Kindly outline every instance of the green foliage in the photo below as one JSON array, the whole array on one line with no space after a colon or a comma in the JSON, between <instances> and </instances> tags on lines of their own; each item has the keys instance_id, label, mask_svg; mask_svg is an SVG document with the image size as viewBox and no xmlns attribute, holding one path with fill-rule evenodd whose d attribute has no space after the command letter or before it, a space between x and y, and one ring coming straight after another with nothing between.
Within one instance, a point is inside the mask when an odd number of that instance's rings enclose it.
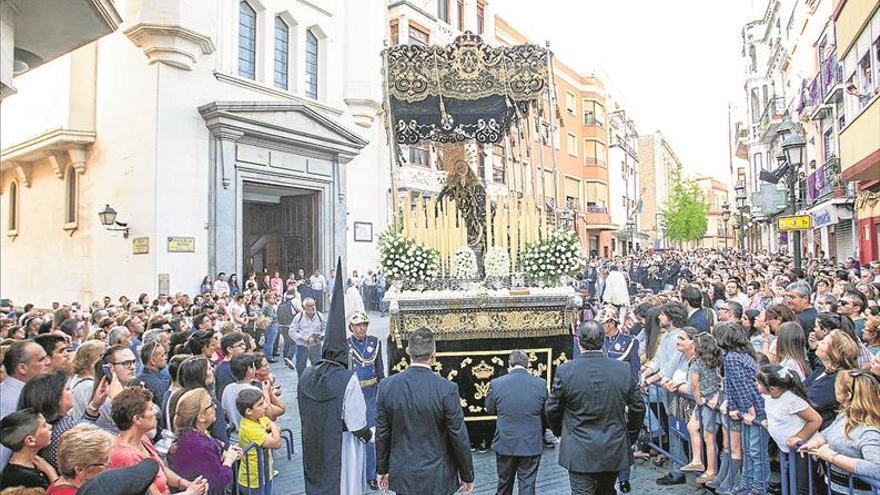
<instances>
[{"instance_id":1,"label":"green foliage","mask_svg":"<svg viewBox=\"0 0 880 495\"><path fill-rule=\"evenodd\" d=\"M707 217L709 206L702 191L697 184L680 180L680 174L676 172L674 182L669 199L661 211L666 221L666 237L671 241L687 243L700 240L705 236L708 225Z\"/></svg>"}]
</instances>

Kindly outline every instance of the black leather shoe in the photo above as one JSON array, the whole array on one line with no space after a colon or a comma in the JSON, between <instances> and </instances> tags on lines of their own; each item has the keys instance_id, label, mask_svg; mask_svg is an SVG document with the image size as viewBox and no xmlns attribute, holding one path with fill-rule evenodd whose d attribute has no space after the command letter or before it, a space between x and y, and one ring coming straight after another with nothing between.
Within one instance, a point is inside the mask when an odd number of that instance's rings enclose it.
<instances>
[{"instance_id":1,"label":"black leather shoe","mask_svg":"<svg viewBox=\"0 0 880 495\"><path fill-rule=\"evenodd\" d=\"M619 489L621 493L630 493L631 489L630 483L627 479L626 481L620 481L619 484Z\"/></svg>"},{"instance_id":2,"label":"black leather shoe","mask_svg":"<svg viewBox=\"0 0 880 495\"><path fill-rule=\"evenodd\" d=\"M368 482L368 486L370 490L374 491L378 491L380 489L376 480L369 480Z\"/></svg>"},{"instance_id":3,"label":"black leather shoe","mask_svg":"<svg viewBox=\"0 0 880 495\"><path fill-rule=\"evenodd\" d=\"M680 475L676 477L671 474L668 474L664 476L656 479L656 484L663 486L667 486L680 484L684 484L686 481L685 475Z\"/></svg>"}]
</instances>

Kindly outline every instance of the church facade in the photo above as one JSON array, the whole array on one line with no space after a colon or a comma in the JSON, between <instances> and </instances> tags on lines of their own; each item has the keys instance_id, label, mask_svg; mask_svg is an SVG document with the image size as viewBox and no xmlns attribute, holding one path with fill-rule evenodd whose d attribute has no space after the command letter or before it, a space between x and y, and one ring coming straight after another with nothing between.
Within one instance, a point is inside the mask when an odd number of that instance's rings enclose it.
<instances>
[{"instance_id":1,"label":"church facade","mask_svg":"<svg viewBox=\"0 0 880 495\"><path fill-rule=\"evenodd\" d=\"M381 56L387 25L385 4L380 0L193 0L186 2L116 1L123 22L115 32L16 78L16 94L3 99L0 136L1 284L4 296L46 308L52 301L86 303L104 296L196 292L204 276L236 273L242 281L248 273L328 272L342 255L346 271L376 267L376 239L389 222L390 176L386 130L382 115Z\"/></svg>"}]
</instances>

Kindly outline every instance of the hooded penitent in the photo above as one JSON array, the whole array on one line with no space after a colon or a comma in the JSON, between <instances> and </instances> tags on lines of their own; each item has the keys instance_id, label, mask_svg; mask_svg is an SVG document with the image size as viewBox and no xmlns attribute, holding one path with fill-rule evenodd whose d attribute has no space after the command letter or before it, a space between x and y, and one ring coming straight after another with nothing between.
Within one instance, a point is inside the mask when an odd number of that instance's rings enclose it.
<instances>
[{"instance_id":1,"label":"hooded penitent","mask_svg":"<svg viewBox=\"0 0 880 495\"><path fill-rule=\"evenodd\" d=\"M298 399L302 429L304 475L307 494L339 494L342 463L343 433L346 429L343 417L343 408L346 389L354 373L348 369L348 347L346 341L346 327L341 258L336 266L336 276L329 314L326 321L325 338L322 351L322 360L304 371L298 384ZM366 435L369 439L370 429L353 432L357 436Z\"/></svg>"}]
</instances>

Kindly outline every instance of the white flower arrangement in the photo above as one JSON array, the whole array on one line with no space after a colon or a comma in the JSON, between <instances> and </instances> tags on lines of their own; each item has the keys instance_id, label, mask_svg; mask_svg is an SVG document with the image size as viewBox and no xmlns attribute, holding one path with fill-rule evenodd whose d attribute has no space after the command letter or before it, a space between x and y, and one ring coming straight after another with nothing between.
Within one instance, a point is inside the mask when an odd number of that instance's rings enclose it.
<instances>
[{"instance_id":1,"label":"white flower arrangement","mask_svg":"<svg viewBox=\"0 0 880 495\"><path fill-rule=\"evenodd\" d=\"M582 257L582 247L577 234L573 231L553 230L544 239L527 247L523 259L523 269L531 279L552 282L564 275L573 275L580 265Z\"/></svg>"},{"instance_id":2,"label":"white flower arrangement","mask_svg":"<svg viewBox=\"0 0 880 495\"><path fill-rule=\"evenodd\" d=\"M393 281L399 281L406 285L435 278L439 272L439 256L438 252L412 239L405 238L398 232L389 230L382 233L379 237L379 264L384 274Z\"/></svg>"},{"instance_id":3,"label":"white flower arrangement","mask_svg":"<svg viewBox=\"0 0 880 495\"><path fill-rule=\"evenodd\" d=\"M484 259L484 266L486 277L492 277L503 278L510 275L511 258L506 250L497 246L493 246L487 252Z\"/></svg>"},{"instance_id":4,"label":"white flower arrangement","mask_svg":"<svg viewBox=\"0 0 880 495\"><path fill-rule=\"evenodd\" d=\"M464 279L475 279L478 275L477 260L474 251L468 246L464 246L455 251L452 258L450 266L450 275L455 278Z\"/></svg>"}]
</instances>

